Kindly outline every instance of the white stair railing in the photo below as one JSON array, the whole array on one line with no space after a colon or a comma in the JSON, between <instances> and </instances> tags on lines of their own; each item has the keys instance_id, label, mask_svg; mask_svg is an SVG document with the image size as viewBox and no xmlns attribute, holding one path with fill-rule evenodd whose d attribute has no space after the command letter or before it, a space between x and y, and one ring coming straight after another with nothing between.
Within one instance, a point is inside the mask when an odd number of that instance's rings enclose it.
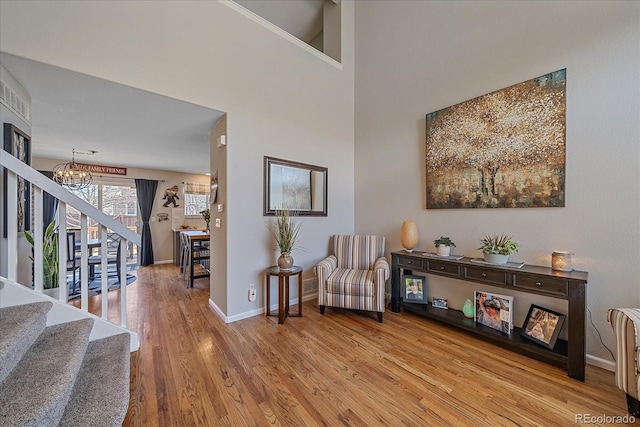
<instances>
[{"instance_id":1,"label":"white stair railing","mask_svg":"<svg viewBox=\"0 0 640 427\"><path fill-rule=\"evenodd\" d=\"M82 311L88 311L89 257L87 231L88 217L98 223L101 242L101 265L102 318L108 320L108 280L106 272L108 267L107 228L120 237L120 293L120 325L126 328L126 310L127 306L126 287L126 252L129 242L141 246L141 236L63 188L53 181L19 160L4 150L0 150L0 165L7 169L7 238L8 248L6 256L8 269L6 278L17 282L18 260L18 187L19 177L32 183L33 196L34 276L34 290L43 293L43 235L44 225L42 220L44 191L58 199L57 225L59 224L58 246L59 272L59 301L68 302L66 218L67 206L71 206L81 212L81 260L80 277L81 307Z\"/></svg>"}]
</instances>

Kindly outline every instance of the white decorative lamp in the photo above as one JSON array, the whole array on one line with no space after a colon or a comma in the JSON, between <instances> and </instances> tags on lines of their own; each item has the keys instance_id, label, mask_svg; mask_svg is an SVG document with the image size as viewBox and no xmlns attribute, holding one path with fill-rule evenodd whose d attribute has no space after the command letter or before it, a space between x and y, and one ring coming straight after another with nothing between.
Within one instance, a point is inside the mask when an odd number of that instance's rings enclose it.
<instances>
[{"instance_id":1,"label":"white decorative lamp","mask_svg":"<svg viewBox=\"0 0 640 427\"><path fill-rule=\"evenodd\" d=\"M404 221L401 228L401 243L407 252L412 252L415 247L417 246L419 238L418 229L416 223L413 221Z\"/></svg>"},{"instance_id":2,"label":"white decorative lamp","mask_svg":"<svg viewBox=\"0 0 640 427\"><path fill-rule=\"evenodd\" d=\"M564 271L568 272L573 271L572 265L572 261L571 252L561 251L554 251L552 254L552 262L551 262L553 270Z\"/></svg>"}]
</instances>

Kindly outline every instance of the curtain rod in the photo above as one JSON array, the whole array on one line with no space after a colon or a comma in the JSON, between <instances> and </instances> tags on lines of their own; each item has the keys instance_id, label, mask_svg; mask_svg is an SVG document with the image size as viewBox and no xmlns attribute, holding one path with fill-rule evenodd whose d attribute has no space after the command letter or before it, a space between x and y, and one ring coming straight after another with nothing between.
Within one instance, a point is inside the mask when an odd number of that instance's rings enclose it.
<instances>
[{"instance_id":1,"label":"curtain rod","mask_svg":"<svg viewBox=\"0 0 640 427\"><path fill-rule=\"evenodd\" d=\"M136 178L128 177L124 177L108 175L107 176L94 174L93 176L95 177L108 179L112 179L131 180L135 180ZM158 182L162 183L166 182L163 178L162 180L158 180ZM147 179L145 178L137 178L139 179Z\"/></svg>"}]
</instances>

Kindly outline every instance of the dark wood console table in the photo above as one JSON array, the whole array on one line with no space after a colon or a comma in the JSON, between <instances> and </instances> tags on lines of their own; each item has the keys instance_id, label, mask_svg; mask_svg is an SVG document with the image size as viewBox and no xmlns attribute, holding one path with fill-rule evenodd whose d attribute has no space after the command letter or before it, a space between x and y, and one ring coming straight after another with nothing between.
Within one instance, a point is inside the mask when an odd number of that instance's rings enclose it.
<instances>
[{"instance_id":1,"label":"dark wood console table","mask_svg":"<svg viewBox=\"0 0 640 427\"><path fill-rule=\"evenodd\" d=\"M456 260L424 255L420 252L400 252L391 252L392 260L392 290L391 311L396 312L405 311L442 322L478 336L497 345L531 357L566 369L570 377L580 381L585 380L585 324L587 272L579 271L565 272L553 270L548 267L525 265L520 268L515 268L477 263L466 257ZM452 309L445 310L426 305L403 303L400 282L402 274L411 274L415 271L494 286L511 290L568 300L568 341L557 339L555 348L551 350L520 337L520 328L515 327L511 334L507 335L466 318L461 311Z\"/></svg>"}]
</instances>

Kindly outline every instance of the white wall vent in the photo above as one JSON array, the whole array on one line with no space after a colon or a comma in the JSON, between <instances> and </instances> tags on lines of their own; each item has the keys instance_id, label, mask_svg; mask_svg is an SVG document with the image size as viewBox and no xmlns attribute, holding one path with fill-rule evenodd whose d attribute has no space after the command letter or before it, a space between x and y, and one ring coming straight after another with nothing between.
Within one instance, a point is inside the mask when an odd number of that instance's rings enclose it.
<instances>
[{"instance_id":1,"label":"white wall vent","mask_svg":"<svg viewBox=\"0 0 640 427\"><path fill-rule=\"evenodd\" d=\"M28 95L22 96L19 92L27 93L22 87L11 75L5 68L0 66L0 102L17 115L24 120L27 124L31 124L31 100Z\"/></svg>"},{"instance_id":2,"label":"white wall vent","mask_svg":"<svg viewBox=\"0 0 640 427\"><path fill-rule=\"evenodd\" d=\"M317 278L309 278L311 279L307 279L303 280L303 296L304 294L313 293L317 293L318 289L318 283Z\"/></svg>"}]
</instances>

